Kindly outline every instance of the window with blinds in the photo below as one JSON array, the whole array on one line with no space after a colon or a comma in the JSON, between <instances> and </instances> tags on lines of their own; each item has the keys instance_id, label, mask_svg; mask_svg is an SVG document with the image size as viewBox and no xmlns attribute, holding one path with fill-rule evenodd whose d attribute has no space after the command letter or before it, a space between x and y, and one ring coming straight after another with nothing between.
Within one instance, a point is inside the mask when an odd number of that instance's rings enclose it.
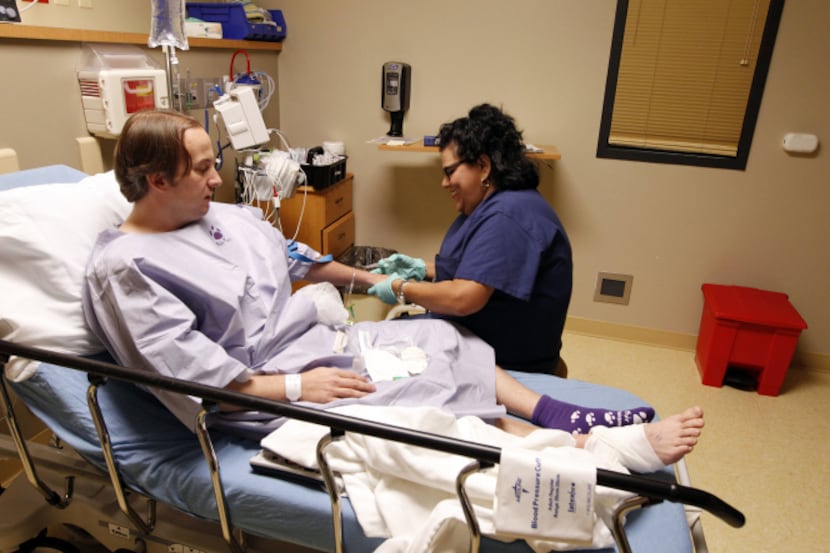
<instances>
[{"instance_id":1,"label":"window with blinds","mask_svg":"<svg viewBox=\"0 0 830 553\"><path fill-rule=\"evenodd\" d=\"M597 156L744 169L784 0L618 0L617 13Z\"/></svg>"}]
</instances>

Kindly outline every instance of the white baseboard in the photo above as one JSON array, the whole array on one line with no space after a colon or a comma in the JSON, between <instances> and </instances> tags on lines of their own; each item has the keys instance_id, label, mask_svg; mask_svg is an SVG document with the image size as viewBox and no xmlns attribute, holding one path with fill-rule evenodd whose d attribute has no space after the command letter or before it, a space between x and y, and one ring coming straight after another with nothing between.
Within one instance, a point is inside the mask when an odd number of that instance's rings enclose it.
<instances>
[{"instance_id":1,"label":"white baseboard","mask_svg":"<svg viewBox=\"0 0 830 553\"><path fill-rule=\"evenodd\" d=\"M692 351L696 349L697 336L693 335L633 326L568 316L566 321L565 330L574 333L649 345ZM830 355L796 350L793 357L792 366L830 372Z\"/></svg>"}]
</instances>

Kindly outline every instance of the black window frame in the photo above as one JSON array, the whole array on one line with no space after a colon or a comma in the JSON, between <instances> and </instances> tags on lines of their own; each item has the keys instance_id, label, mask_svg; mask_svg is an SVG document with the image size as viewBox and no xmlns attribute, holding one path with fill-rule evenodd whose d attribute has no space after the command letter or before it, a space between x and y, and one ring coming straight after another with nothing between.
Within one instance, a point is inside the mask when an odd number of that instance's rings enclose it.
<instances>
[{"instance_id":1,"label":"black window frame","mask_svg":"<svg viewBox=\"0 0 830 553\"><path fill-rule=\"evenodd\" d=\"M597 157L602 158L719 168L739 170L745 170L760 108L761 102L783 9L784 0L771 0L768 14L759 49L757 63L748 98L736 156L671 151L649 148L640 148L608 144L609 140L619 68L629 4L629 0L618 0L614 28L597 150Z\"/></svg>"}]
</instances>

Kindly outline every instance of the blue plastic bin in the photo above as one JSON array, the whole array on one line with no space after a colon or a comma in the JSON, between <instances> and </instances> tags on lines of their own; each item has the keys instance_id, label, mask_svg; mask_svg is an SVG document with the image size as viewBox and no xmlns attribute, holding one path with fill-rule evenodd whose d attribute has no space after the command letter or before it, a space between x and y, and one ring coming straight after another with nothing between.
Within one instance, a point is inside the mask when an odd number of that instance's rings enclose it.
<instances>
[{"instance_id":1,"label":"blue plastic bin","mask_svg":"<svg viewBox=\"0 0 830 553\"><path fill-rule=\"evenodd\" d=\"M222 23L223 39L267 41L279 42L285 38L287 29L281 10L269 10L275 25L260 23L250 23L247 19L243 5L234 3L223 4L199 2L187 2L186 6L188 17L194 17L205 21Z\"/></svg>"}]
</instances>

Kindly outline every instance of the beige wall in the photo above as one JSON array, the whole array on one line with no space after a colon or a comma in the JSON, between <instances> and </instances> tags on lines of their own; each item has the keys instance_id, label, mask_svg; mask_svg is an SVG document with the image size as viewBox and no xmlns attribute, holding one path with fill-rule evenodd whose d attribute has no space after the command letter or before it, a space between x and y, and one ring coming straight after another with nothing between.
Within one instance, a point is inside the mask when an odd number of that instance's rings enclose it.
<instances>
[{"instance_id":1,"label":"beige wall","mask_svg":"<svg viewBox=\"0 0 830 553\"><path fill-rule=\"evenodd\" d=\"M346 3L317 0L274 0L286 17L288 36L280 61L282 124L289 136L299 144L339 138L347 143L350 170L355 172L357 238L360 243L384 245L420 256L433 256L454 213L440 186L437 155L381 152L365 141L388 131L388 116L380 109L380 67L385 61L398 60L412 64L412 100L403 126L407 136L433 134L442 122L464 114L470 106L483 101L498 103L516 117L530 143L558 145L563 159L542 170L542 190L562 217L574 245L575 283L570 316L695 336L702 307L701 283L710 282L747 285L786 292L810 326L799 342L802 351L830 354L830 293L825 285L830 266L826 243L830 236L830 159L824 149L814 158L795 158L779 147L786 131L812 132L830 140L830 69L825 60L830 40L822 22L830 21L830 4L819 0L792 0L786 4L747 170L743 172L597 159L595 155L616 2L610 1L525 0L519 3L491 0L395 2L376 0ZM592 301L597 271L634 274L631 302L628 307Z\"/></svg>"},{"instance_id":2,"label":"beige wall","mask_svg":"<svg viewBox=\"0 0 830 553\"><path fill-rule=\"evenodd\" d=\"M575 283L571 317L677 334L693 345L702 307L701 283L710 282L746 285L786 292L810 326L799 342L799 353L830 355L830 292L825 284L830 267L826 244L830 236L830 161L823 145L814 157L793 157L780 148L785 132L812 132L823 141L830 139L830 67L826 62L830 41L823 22L830 20L830 5L822 0L789 0L785 8L746 172L596 159L595 153L615 9L613 0L574 2L567 0L456 0L388 1L258 0L259 6L283 9L289 33L279 58L279 122L293 145L313 145L329 139L344 140L349 154L348 168L355 173L355 207L358 243L393 247L410 254L431 257L455 213L440 186L438 156L381 152L366 141L389 130L389 116L380 109L380 67L385 61L398 60L412 64L413 86L411 106L403 124L406 135L433 134L442 122L464 114L472 105L485 101L500 104L517 119L529 142L558 145L563 158L542 169L542 191L563 218L575 250ZM77 91L68 85L72 53L52 46L25 47L36 52L36 67L8 54L5 44L0 56L8 77L16 77L20 84L2 93L20 95L25 82L43 82L42 67L65 73L58 88L35 90L12 110L3 103L0 147L20 140L50 141L53 129L70 136L83 131ZM624 306L592 302L597 271L634 274L631 304ZM131 0L96 0L97 4L117 3L122 9L99 28L140 31L119 26L150 16ZM64 145L51 142L48 155L22 156L24 167L58 159ZM224 68L229 53L216 51L207 55ZM46 99L62 98L59 110L42 108ZM10 137L10 123L20 130ZM69 9L50 5L47 10Z\"/></svg>"},{"instance_id":3,"label":"beige wall","mask_svg":"<svg viewBox=\"0 0 830 553\"><path fill-rule=\"evenodd\" d=\"M152 2L148 0L92 0L93 9L80 8L77 1L72 0L66 5L57 5L53 2L48 4L39 4L26 9L31 3L17 0L17 4L20 9L25 9L21 15L22 24L52 27L61 27L77 29L85 29L127 32L145 32L149 34Z\"/></svg>"}]
</instances>

